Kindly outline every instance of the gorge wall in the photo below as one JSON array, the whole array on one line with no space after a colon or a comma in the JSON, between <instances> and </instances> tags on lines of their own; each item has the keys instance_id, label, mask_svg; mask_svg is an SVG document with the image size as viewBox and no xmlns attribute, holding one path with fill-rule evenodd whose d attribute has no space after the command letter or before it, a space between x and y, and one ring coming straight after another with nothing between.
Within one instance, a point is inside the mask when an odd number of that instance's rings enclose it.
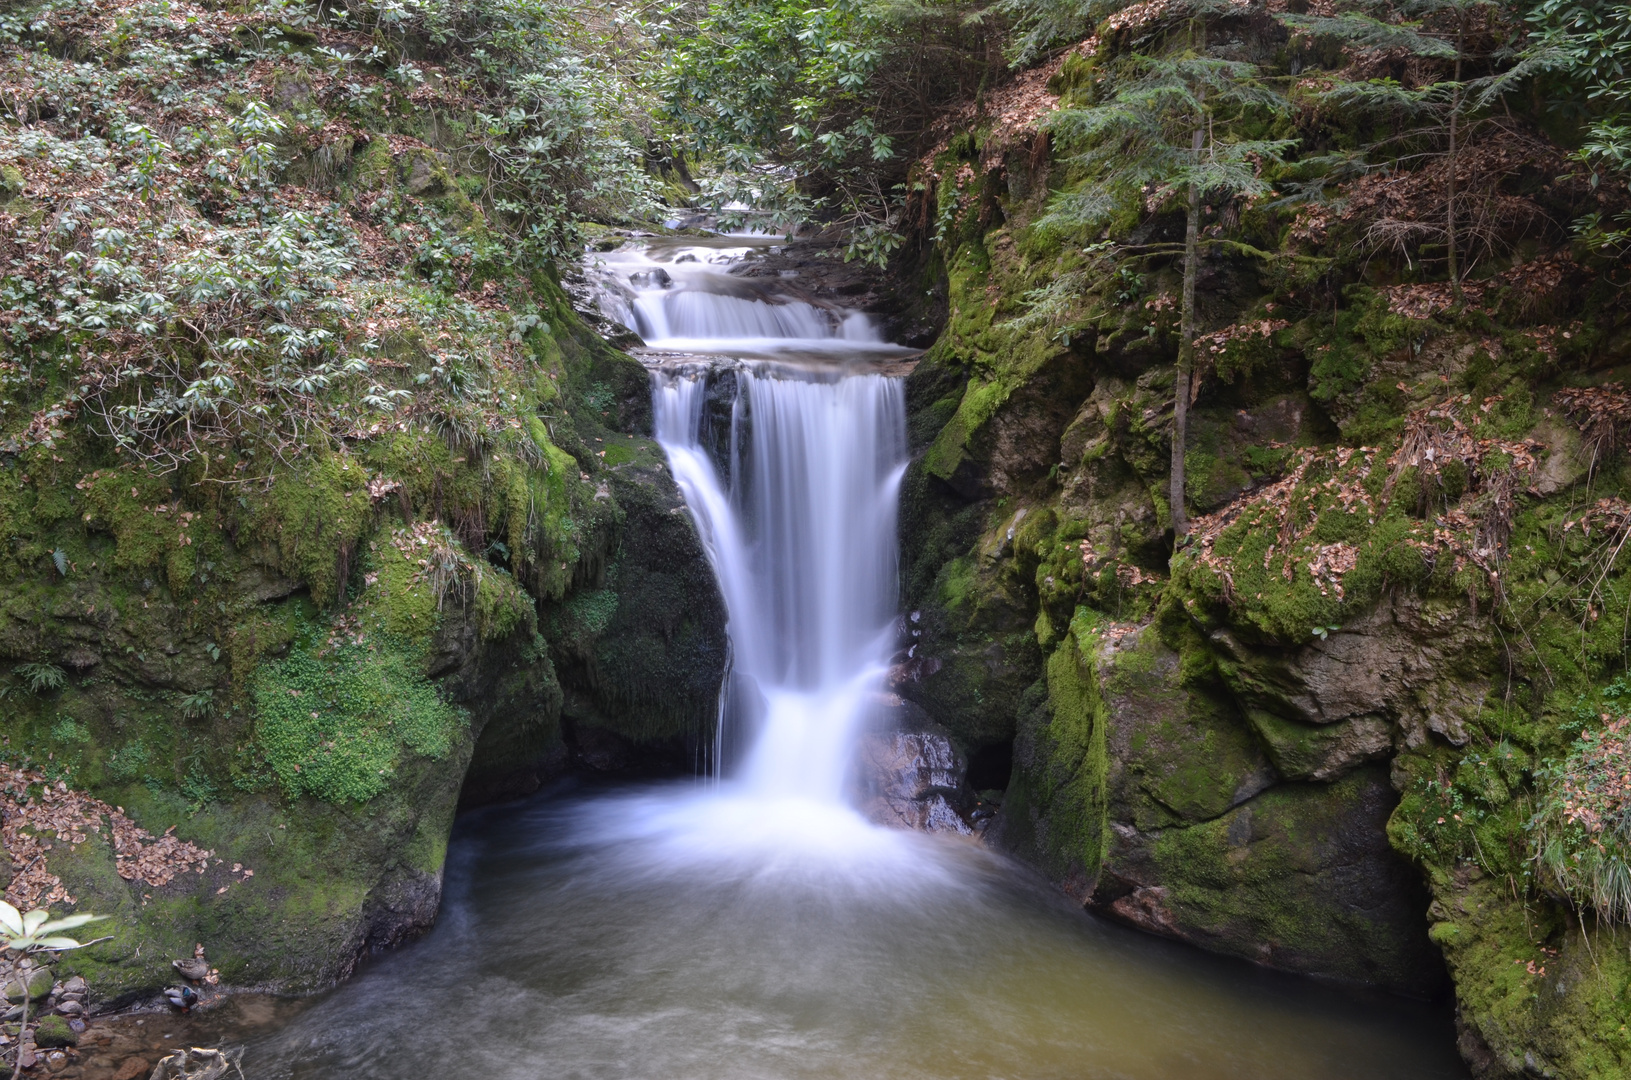
<instances>
[{"instance_id":1,"label":"gorge wall","mask_svg":"<svg viewBox=\"0 0 1631 1080\"><path fill-rule=\"evenodd\" d=\"M726 651L718 590L650 428L649 375L575 315L547 250L498 238L487 156L469 156L479 107L459 58L412 40L422 81L404 85L361 61L342 78L363 37L313 10L110 3L37 5L7 24L6 77L30 115L0 135L0 232L7 341L0 451L0 794L5 898L21 908L65 904L109 916L106 942L62 962L90 980L94 1009L154 993L199 943L225 983L300 992L342 979L367 950L400 942L432 922L455 807L525 795L568 769L689 771L710 739ZM141 24L142 52L128 54L129 19Z\"/></svg>"},{"instance_id":2,"label":"gorge wall","mask_svg":"<svg viewBox=\"0 0 1631 1080\"><path fill-rule=\"evenodd\" d=\"M296 19L293 6L62 0L0 23L8 84L24 113L0 138L5 355L0 365L0 801L7 900L109 913L111 941L63 962L90 977L98 1007L153 992L198 942L229 984L304 991L345 976L368 949L400 942L433 918L455 808L523 795L566 771L690 771L710 738L726 655L722 604L650 429L648 375L572 311L550 247L521 243L514 199L490 186L535 127L505 130L482 82L432 34ZM871 747L879 759L932 757L936 813L965 763L992 841L1035 865L1085 905L1137 927L1276 967L1457 1001L1463 1051L1482 1076L1618 1077L1631 1071L1631 938L1569 887L1569 785L1592 782L1596 725L1617 722L1625 661L1628 395L1616 382L1631 345L1618 271L1569 243L1569 221L1616 208L1535 125L1519 124L1467 152L1494 238L1460 301L1420 267L1361 242L1377 224L1430 207L1444 167L1355 181L1338 207L1239 202L1205 208L1210 245L1199 276L1203 362L1187 454L1192 534L1175 544L1167 497L1180 281L1170 255L1108 269L1100 244L1156 248L1181 236L1182 220L1158 213L1082 238L1041 221L1075 169L1040 121L1099 77L1102 52L1078 47L953 115L914 172L895 290L847 279L836 293L887 318L897 338L930 346L906 383L913 454L902 510L902 584L914 646L892 675L908 738ZM795 252L763 269L821 276ZM363 51L389 39L393 67ZM900 820L933 816L910 798Z\"/></svg>"},{"instance_id":3,"label":"gorge wall","mask_svg":"<svg viewBox=\"0 0 1631 1080\"><path fill-rule=\"evenodd\" d=\"M1011 754L1011 773L991 835L1093 909L1146 930L1270 965L1431 996L1454 985L1463 1052L1480 1076L1621 1076L1630 1068L1628 933L1579 906L1537 858L1547 798L1584 722L1609 718L1624 660L1622 566L1624 458L1613 454L1611 410L1627 399L1614 380L1631 352L1622 288L1570 248L1563 227L1596 199L1541 134L1509 132L1476 152L1502 165L1489 182L1513 231L1458 310L1448 291L1359 242L1388 199L1419 198L1443 177L1358 181L1337 208L1208 207L1210 231L1242 242L1209 248L1199 273L1200 371L1186 456L1193 533L1174 552L1167 491L1180 267L1168 256L1110 274L1081 239L1042 221L1050 195L1071 185L1073 167L1036 119L1092 84L1099 70L1090 46L1029 74L966 114L915 171L922 306L945 312L946 328L908 380L915 459L903 513L904 586L919 646L894 672L896 689L949 729L982 785L997 789ZM1134 245L1181 239L1182 218L1155 219L1116 239ZM1032 313L1050 283L1078 282L1064 312L1045 320Z\"/></svg>"}]
</instances>

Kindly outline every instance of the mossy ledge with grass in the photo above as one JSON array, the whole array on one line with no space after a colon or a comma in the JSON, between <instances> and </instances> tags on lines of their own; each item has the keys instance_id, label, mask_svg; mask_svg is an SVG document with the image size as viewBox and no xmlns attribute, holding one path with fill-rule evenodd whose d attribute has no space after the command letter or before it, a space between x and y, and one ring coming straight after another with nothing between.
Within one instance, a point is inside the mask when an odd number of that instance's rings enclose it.
<instances>
[{"instance_id":1,"label":"mossy ledge with grass","mask_svg":"<svg viewBox=\"0 0 1631 1080\"><path fill-rule=\"evenodd\" d=\"M304 991L342 979L364 953L420 932L434 918L455 807L524 795L580 760L691 763L710 735L726 647L718 592L650 429L648 374L576 316L555 274L594 198L564 177L516 166L517 147L551 121L535 100L505 126L487 115L526 85L525 28L480 20L457 31L498 35L476 59L419 24L366 27L298 5L105 2L13 6L0 19L0 61L20 113L0 123L0 292L5 312L0 386L0 756L25 779L7 797L43 810L84 794L87 817L70 829L11 821L0 883L21 908L49 901L109 915L108 941L64 959L103 1008L156 990L200 942L227 984ZM622 162L612 131L570 160L606 192Z\"/></svg>"},{"instance_id":2,"label":"mossy ledge with grass","mask_svg":"<svg viewBox=\"0 0 1631 1080\"><path fill-rule=\"evenodd\" d=\"M916 165L907 216L920 229L905 247L926 307L943 311L947 326L907 382L914 463L904 486L902 567L919 645L897 686L949 729L973 762L1000 763L1008 783L994 837L1092 908L1143 929L1276 967L1429 996L1455 994L1463 1053L1481 1076L1619 1077L1631 1070L1626 790L1627 534L1631 463L1624 454L1631 319L1621 258L1570 235L1569 224L1604 198L1567 159L1567 134L1529 116L1471 152L1511 155L1512 169L1476 178L1505 208L1457 302L1430 247L1408 260L1371 242L1379 217L1415 211L1370 200L1374 177L1348 182L1326 206L1228 198L1203 207L1196 386L1185 458L1190 534L1175 545L1169 489L1184 217L1129 196L1087 232L1065 212L1099 177L1036 97L1067 111L1116 91L1129 35L1159 35L1159 6L1139 4L987 104ZM1253 136L1351 146L1366 136L1342 116L1310 107L1270 121ZM1292 46L1271 27L1219 20L1211 41L1282 64ZM1406 173L1422 206L1441 196L1442 164ZM1265 159L1263 177L1290 187L1299 174Z\"/></svg>"}]
</instances>

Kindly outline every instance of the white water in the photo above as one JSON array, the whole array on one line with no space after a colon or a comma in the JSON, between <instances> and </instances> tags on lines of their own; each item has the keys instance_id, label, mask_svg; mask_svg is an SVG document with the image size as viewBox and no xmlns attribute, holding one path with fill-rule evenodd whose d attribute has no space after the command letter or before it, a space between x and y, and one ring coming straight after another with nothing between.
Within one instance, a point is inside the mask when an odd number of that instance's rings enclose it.
<instances>
[{"instance_id":1,"label":"white water","mask_svg":"<svg viewBox=\"0 0 1631 1080\"><path fill-rule=\"evenodd\" d=\"M821 379L738 369L731 437L733 490L728 490L701 442L708 372L694 369L655 375L656 430L703 540L727 606L735 669L723 721L747 730L722 732L722 746L747 745L737 776L743 788L760 795L837 802L849 764L852 733L871 695L878 690L894 644L897 497L906 459L903 398L899 380L873 374Z\"/></svg>"},{"instance_id":2,"label":"white water","mask_svg":"<svg viewBox=\"0 0 1631 1080\"><path fill-rule=\"evenodd\" d=\"M753 252L773 244L772 238L738 237L640 245L599 257L598 278L601 309L639 332L651 348L714 357L653 368L655 428L715 572L728 613L733 667L723 697L713 770L740 797L841 808L856 728L880 688L895 643L896 505L907 456L902 381L853 365L853 360L892 351L867 315L792 296L787 278L733 274ZM741 359L769 354L784 359L797 350L804 363ZM728 426L727 440L711 449L718 426Z\"/></svg>"},{"instance_id":3,"label":"white water","mask_svg":"<svg viewBox=\"0 0 1631 1080\"><path fill-rule=\"evenodd\" d=\"M757 250L780 246L773 237L748 234L708 241L670 242L600 254L592 268L603 313L639 334L651 349L732 356L778 355L793 351L888 354L906 351L887 344L868 316L818 302L800 293L796 278L748 278L729 273Z\"/></svg>"}]
</instances>

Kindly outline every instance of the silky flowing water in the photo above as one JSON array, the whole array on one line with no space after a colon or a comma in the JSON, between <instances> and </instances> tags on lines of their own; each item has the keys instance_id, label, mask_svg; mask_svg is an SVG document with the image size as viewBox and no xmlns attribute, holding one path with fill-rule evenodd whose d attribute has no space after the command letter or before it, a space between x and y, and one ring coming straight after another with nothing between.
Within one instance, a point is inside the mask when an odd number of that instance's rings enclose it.
<instances>
[{"instance_id":1,"label":"silky flowing water","mask_svg":"<svg viewBox=\"0 0 1631 1080\"><path fill-rule=\"evenodd\" d=\"M666 786L606 790L575 788L463 818L450 848L443 909L433 932L249 1041L246 1063L256 1078L345 1078L801 1078L1136 1078L1140 1080L1406 1080L1465 1076L1444 1010L1259 970L1094 920L1028 872L970 840L881 828L861 818L844 800L856 729L868 723L896 648L896 502L907 459L902 385L877 363L899 356L865 317L726 272L763 239L731 238L612 253L602 265L602 308L643 335L651 347L655 426L721 586L733 650L712 777ZM728 385L728 422L717 414Z\"/></svg>"}]
</instances>

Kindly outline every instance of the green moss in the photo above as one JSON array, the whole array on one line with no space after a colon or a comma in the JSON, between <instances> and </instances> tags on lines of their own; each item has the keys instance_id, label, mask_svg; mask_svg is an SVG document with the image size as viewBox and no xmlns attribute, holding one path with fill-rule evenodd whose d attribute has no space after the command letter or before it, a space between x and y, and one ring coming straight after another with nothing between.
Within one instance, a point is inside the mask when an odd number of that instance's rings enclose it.
<instances>
[{"instance_id":1,"label":"green moss","mask_svg":"<svg viewBox=\"0 0 1631 1080\"><path fill-rule=\"evenodd\" d=\"M78 1036L69 1026L66 1018L59 1015L48 1015L40 1020L34 1032L34 1041L37 1046L43 1048L69 1047L77 1045Z\"/></svg>"},{"instance_id":2,"label":"green moss","mask_svg":"<svg viewBox=\"0 0 1631 1080\"><path fill-rule=\"evenodd\" d=\"M1029 836L1017 837L1050 876L1086 893L1098 873L1107 842L1106 733L1109 718L1093 669L1092 658L1100 644L1092 614L1082 608L1072 621L1069 632L1045 663L1046 699L1023 720L1016 748L1016 769L1004 807L1017 828Z\"/></svg>"},{"instance_id":3,"label":"green moss","mask_svg":"<svg viewBox=\"0 0 1631 1080\"><path fill-rule=\"evenodd\" d=\"M365 191L379 190L389 182L391 170L391 153L387 140L382 137L375 137L366 142L352 155L350 182L355 188Z\"/></svg>"},{"instance_id":4,"label":"green moss","mask_svg":"<svg viewBox=\"0 0 1631 1080\"><path fill-rule=\"evenodd\" d=\"M368 475L362 464L345 453L333 453L318 449L293 469L277 476L270 492L258 498L253 507L255 533L278 550L280 567L286 575L305 583L318 606L329 606L342 594L342 576L369 524L372 503L367 489Z\"/></svg>"},{"instance_id":5,"label":"green moss","mask_svg":"<svg viewBox=\"0 0 1631 1080\"><path fill-rule=\"evenodd\" d=\"M297 648L288 658L265 665L253 682L256 744L287 798L308 794L332 802L364 802L386 790L406 751L435 759L446 757L467 720L462 713L445 703L422 673L418 656L390 635L364 635L353 640L326 645L315 640Z\"/></svg>"},{"instance_id":6,"label":"green moss","mask_svg":"<svg viewBox=\"0 0 1631 1080\"><path fill-rule=\"evenodd\" d=\"M172 592L185 592L196 570L201 543L213 551L219 548L212 523L203 516L184 508L171 479L131 469L107 469L91 472L76 485L83 493L89 512L85 515L88 525L106 527L115 537L114 567L141 572L163 567Z\"/></svg>"}]
</instances>

